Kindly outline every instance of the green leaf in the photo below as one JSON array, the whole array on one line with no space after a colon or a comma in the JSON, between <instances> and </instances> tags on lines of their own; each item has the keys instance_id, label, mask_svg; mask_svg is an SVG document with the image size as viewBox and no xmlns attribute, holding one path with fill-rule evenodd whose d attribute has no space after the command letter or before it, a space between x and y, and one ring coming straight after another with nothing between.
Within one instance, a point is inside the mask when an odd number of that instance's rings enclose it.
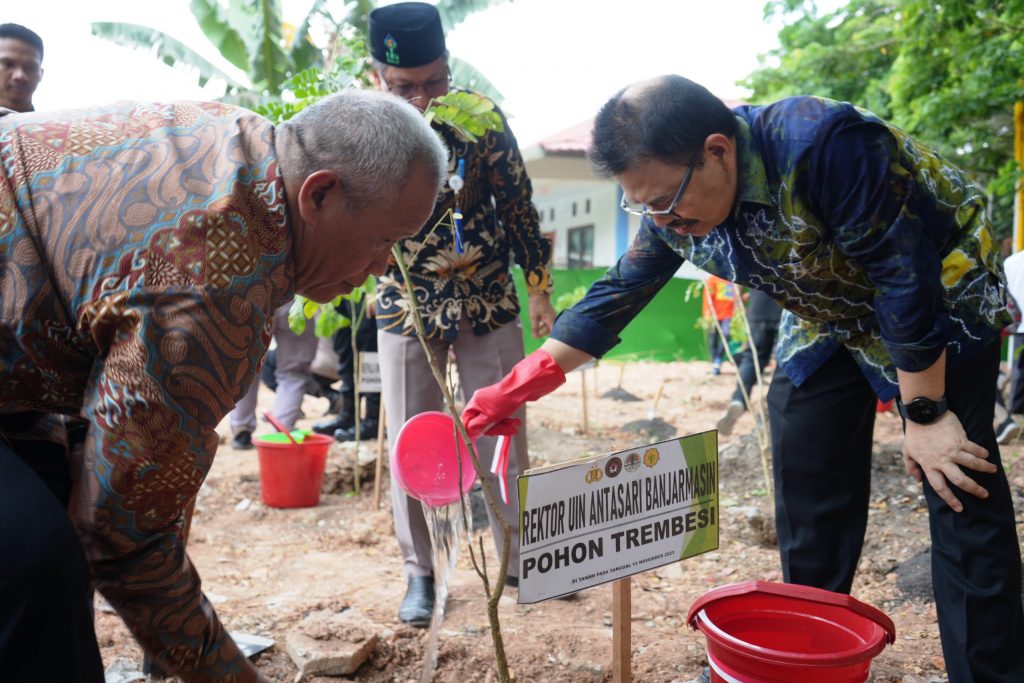
<instances>
[{"instance_id":1,"label":"green leaf","mask_svg":"<svg viewBox=\"0 0 1024 683\"><path fill-rule=\"evenodd\" d=\"M328 338L333 336L337 331L349 327L351 323L350 319L340 314L333 306L326 305L321 308L315 324L315 336Z\"/></svg>"},{"instance_id":2,"label":"green leaf","mask_svg":"<svg viewBox=\"0 0 1024 683\"><path fill-rule=\"evenodd\" d=\"M561 311L570 308L583 299L587 291L585 287L579 286L572 291L563 293L555 299L554 305L555 311Z\"/></svg>"},{"instance_id":3,"label":"green leaf","mask_svg":"<svg viewBox=\"0 0 1024 683\"><path fill-rule=\"evenodd\" d=\"M483 104L488 100L474 93L460 92L452 92L434 100L426 113L432 116L431 120L435 120L450 127L458 134L467 139L474 141L490 130L501 130L503 126L501 117L493 109L493 103L488 106ZM484 109L479 113L475 112Z\"/></svg>"},{"instance_id":4,"label":"green leaf","mask_svg":"<svg viewBox=\"0 0 1024 683\"><path fill-rule=\"evenodd\" d=\"M294 334L299 335L303 334L305 330L307 317L304 313L304 305L306 301L303 297L296 296L289 309L288 318L288 324L290 329Z\"/></svg>"},{"instance_id":5,"label":"green leaf","mask_svg":"<svg viewBox=\"0 0 1024 683\"><path fill-rule=\"evenodd\" d=\"M300 297L296 297L297 301L300 298L303 302L303 313L306 318L312 318L320 308L320 304L311 300Z\"/></svg>"}]
</instances>

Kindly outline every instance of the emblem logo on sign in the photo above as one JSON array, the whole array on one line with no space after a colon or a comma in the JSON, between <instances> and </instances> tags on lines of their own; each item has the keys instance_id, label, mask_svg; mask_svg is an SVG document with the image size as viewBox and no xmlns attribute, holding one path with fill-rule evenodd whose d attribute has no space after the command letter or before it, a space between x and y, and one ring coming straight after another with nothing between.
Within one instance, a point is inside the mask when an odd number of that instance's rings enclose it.
<instances>
[{"instance_id":1,"label":"emblem logo on sign","mask_svg":"<svg viewBox=\"0 0 1024 683\"><path fill-rule=\"evenodd\" d=\"M638 453L634 452L626 455L624 466L627 472L633 472L637 470L641 463L641 459Z\"/></svg>"},{"instance_id":2,"label":"emblem logo on sign","mask_svg":"<svg viewBox=\"0 0 1024 683\"><path fill-rule=\"evenodd\" d=\"M618 476L622 469L622 462L620 458L616 456L614 456L608 460L605 466L605 473L610 479Z\"/></svg>"},{"instance_id":3,"label":"emblem logo on sign","mask_svg":"<svg viewBox=\"0 0 1024 683\"><path fill-rule=\"evenodd\" d=\"M660 460L660 455L657 449L653 448L649 448L646 452L643 458L643 461L646 466L650 468L655 466Z\"/></svg>"},{"instance_id":4,"label":"emblem logo on sign","mask_svg":"<svg viewBox=\"0 0 1024 683\"><path fill-rule=\"evenodd\" d=\"M601 469L595 466L589 470L585 476L585 481L590 484L600 481L604 475Z\"/></svg>"}]
</instances>

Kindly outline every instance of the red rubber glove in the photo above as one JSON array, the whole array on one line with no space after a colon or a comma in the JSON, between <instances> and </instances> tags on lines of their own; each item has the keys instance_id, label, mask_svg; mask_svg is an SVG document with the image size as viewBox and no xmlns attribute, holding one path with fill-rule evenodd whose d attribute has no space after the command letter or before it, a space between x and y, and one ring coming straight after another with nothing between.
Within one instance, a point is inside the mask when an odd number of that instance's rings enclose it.
<instances>
[{"instance_id":1,"label":"red rubber glove","mask_svg":"<svg viewBox=\"0 0 1024 683\"><path fill-rule=\"evenodd\" d=\"M515 434L520 421L509 417L527 402L538 399L553 391L566 381L565 375L549 353L539 349L528 356L514 366L510 373L497 383L477 390L467 405L461 418L471 439L475 439L483 434L494 435L508 435Z\"/></svg>"}]
</instances>

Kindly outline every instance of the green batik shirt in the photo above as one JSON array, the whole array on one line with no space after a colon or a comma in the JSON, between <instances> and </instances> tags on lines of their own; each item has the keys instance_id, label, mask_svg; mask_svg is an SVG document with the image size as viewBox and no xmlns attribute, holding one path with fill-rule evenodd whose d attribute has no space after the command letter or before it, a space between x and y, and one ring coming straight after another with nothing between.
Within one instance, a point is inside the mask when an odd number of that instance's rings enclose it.
<instances>
[{"instance_id":1,"label":"green batik shirt","mask_svg":"<svg viewBox=\"0 0 1024 683\"><path fill-rule=\"evenodd\" d=\"M684 237L645 221L627 253L592 287L584 299L559 317L551 337L599 357L619 342L618 334L674 274L684 259L725 279L765 291L785 308L776 349L779 366L798 387L840 347L848 349L880 398L887 400L898 393L896 368L913 372L929 368L946 348L951 365L992 343L1010 320L1005 304L1005 287L980 191L954 166L898 129L851 104L799 96L768 105L737 107L738 195L732 216L704 237Z\"/></svg>"}]
</instances>

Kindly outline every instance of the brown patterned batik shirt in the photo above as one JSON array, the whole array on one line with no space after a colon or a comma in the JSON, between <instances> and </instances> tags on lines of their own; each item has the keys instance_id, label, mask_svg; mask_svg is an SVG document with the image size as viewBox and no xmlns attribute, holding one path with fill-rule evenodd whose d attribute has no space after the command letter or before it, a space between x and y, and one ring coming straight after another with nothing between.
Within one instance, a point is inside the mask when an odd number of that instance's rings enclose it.
<instances>
[{"instance_id":1,"label":"brown patterned batik shirt","mask_svg":"<svg viewBox=\"0 0 1024 683\"><path fill-rule=\"evenodd\" d=\"M182 515L209 471L218 440L215 428L249 386L268 346L273 311L291 297L292 263L284 191L273 146L274 130L270 122L245 110L218 104L120 104L102 110L0 116L0 432L11 443L32 439L62 440L59 417L70 416L87 424L84 447L71 457L73 488L69 511L82 539L98 589L118 611L140 642L188 680L235 681L244 664L201 592L199 578L184 552Z\"/></svg>"}]
</instances>

